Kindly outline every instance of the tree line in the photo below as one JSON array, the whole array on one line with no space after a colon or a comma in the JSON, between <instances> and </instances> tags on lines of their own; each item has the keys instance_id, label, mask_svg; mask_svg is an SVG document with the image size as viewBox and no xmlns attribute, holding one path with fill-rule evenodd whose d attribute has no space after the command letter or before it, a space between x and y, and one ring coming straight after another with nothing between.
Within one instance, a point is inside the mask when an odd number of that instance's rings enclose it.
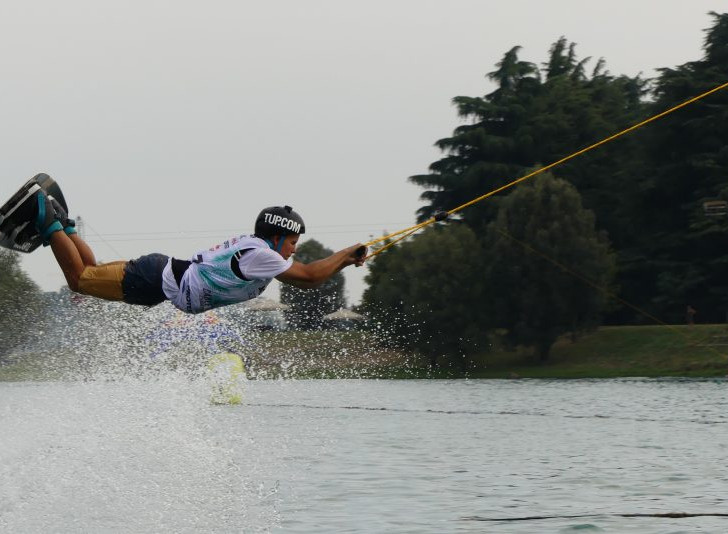
<instances>
[{"instance_id":1,"label":"tree line","mask_svg":"<svg viewBox=\"0 0 728 534\"><path fill-rule=\"evenodd\" d=\"M566 333L576 335L602 324L639 324L656 317L665 322L683 322L687 305L694 307L703 322L724 322L728 311L728 219L706 216L704 202L728 199L728 92L722 91L632 133L466 209L449 222L427 230L403 244L388 249L371 261L363 305L377 318L393 321L402 344L431 354L435 364L439 356L457 357L485 350L494 331L510 344L531 346L544 361L555 338ZM463 124L437 143L444 156L430 165L428 173L408 178L423 189L419 220L427 220L439 211L451 209L701 93L728 81L728 14L712 13L713 25L706 32L703 57L673 68L660 68L655 79L610 74L604 59L578 58L575 44L562 37L550 47L547 61L540 65L521 59L518 45L508 50L487 77L497 88L484 96L457 96L452 101Z\"/></svg>"}]
</instances>

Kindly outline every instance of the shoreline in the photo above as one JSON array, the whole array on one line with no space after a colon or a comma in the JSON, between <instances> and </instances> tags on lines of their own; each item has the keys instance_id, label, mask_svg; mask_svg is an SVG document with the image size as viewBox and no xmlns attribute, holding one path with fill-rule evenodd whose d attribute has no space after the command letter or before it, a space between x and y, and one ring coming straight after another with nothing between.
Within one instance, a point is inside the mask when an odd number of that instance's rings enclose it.
<instances>
[{"instance_id":1,"label":"shoreline","mask_svg":"<svg viewBox=\"0 0 728 534\"><path fill-rule=\"evenodd\" d=\"M728 376L728 325L642 326L608 326L574 339L565 337L554 343L548 362L538 362L531 349L520 347L511 351L497 346L471 357L465 371L461 361L450 357L437 368L430 368L426 357L382 346L372 334L359 331L259 332L255 348L246 353L250 377L256 379L333 379L338 378L383 379L581 379L686 377L691 378L722 378ZM50 380L80 378L87 380L98 374L99 378L108 378L108 373L126 377L130 374L144 375L144 369L159 373L161 363L151 361L145 366L134 365L133 371L127 371L115 361L102 356L81 367L73 354L46 355L30 353L16 358L13 363L0 365L0 381ZM209 355L201 354L194 358L171 355L162 365L172 369L183 368L198 375Z\"/></svg>"}]
</instances>

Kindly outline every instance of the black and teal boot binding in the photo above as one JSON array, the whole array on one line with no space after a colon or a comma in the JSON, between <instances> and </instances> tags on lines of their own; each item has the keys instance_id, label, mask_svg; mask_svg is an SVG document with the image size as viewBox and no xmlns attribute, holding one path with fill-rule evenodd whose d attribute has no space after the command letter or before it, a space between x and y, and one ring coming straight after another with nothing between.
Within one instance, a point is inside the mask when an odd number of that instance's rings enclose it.
<instances>
[{"instance_id":1,"label":"black and teal boot binding","mask_svg":"<svg viewBox=\"0 0 728 534\"><path fill-rule=\"evenodd\" d=\"M53 232L58 230L58 226L52 223L57 222L68 234L75 231L73 221L67 218L66 214L68 210L64 197L57 183L47 174L41 173L29 180L4 204L0 208L0 246L16 251L30 253L42 244L48 244L50 236ZM56 206L60 206L63 210L58 210Z\"/></svg>"},{"instance_id":2,"label":"black and teal boot binding","mask_svg":"<svg viewBox=\"0 0 728 534\"><path fill-rule=\"evenodd\" d=\"M50 237L53 233L64 229L56 214L51 198L42 189L35 194L36 202L35 227L41 238L43 246L48 246L50 243Z\"/></svg>"},{"instance_id":3,"label":"black and teal boot binding","mask_svg":"<svg viewBox=\"0 0 728 534\"><path fill-rule=\"evenodd\" d=\"M56 217L62 226L64 232L68 235L75 234L77 233L75 220L68 217L67 211L56 199L51 197L50 199L55 213Z\"/></svg>"}]
</instances>

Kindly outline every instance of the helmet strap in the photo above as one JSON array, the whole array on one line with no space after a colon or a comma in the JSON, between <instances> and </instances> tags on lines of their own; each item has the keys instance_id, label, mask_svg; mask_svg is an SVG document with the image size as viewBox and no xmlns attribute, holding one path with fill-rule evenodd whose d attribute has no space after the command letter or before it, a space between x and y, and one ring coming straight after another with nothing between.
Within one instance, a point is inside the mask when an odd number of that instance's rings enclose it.
<instances>
[{"instance_id":1,"label":"helmet strap","mask_svg":"<svg viewBox=\"0 0 728 534\"><path fill-rule=\"evenodd\" d=\"M285 234L281 234L279 237L279 243L275 250L276 252L280 253L285 240Z\"/></svg>"},{"instance_id":2,"label":"helmet strap","mask_svg":"<svg viewBox=\"0 0 728 534\"><path fill-rule=\"evenodd\" d=\"M285 239L285 234L281 234L280 236L279 234L279 242L277 246L275 245L271 239L265 239L265 241L271 249L272 249L276 252L280 253Z\"/></svg>"}]
</instances>

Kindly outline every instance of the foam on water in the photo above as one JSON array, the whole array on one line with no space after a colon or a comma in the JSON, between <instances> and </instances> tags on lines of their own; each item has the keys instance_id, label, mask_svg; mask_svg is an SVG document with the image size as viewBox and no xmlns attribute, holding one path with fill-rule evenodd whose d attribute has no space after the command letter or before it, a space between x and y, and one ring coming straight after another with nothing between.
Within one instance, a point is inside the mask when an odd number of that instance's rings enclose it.
<instances>
[{"instance_id":1,"label":"foam on water","mask_svg":"<svg viewBox=\"0 0 728 534\"><path fill-rule=\"evenodd\" d=\"M236 524L255 525L266 530L276 521L275 500L260 493L266 482L256 479L256 472L266 467L248 463L244 465L230 452L235 445L210 426L209 391L202 380L190 381L188 377L168 375L155 380L128 379L119 381L53 384L16 384L2 388L2 421L5 429L0 440L0 523L3 531L78 531L98 524L110 529L145 531L152 525L165 531L219 530Z\"/></svg>"},{"instance_id":2,"label":"foam on water","mask_svg":"<svg viewBox=\"0 0 728 534\"><path fill-rule=\"evenodd\" d=\"M291 482L299 476L291 449L297 435L266 429L266 422L257 420L248 412L211 404L208 359L221 350L242 354L251 377L288 376L313 358L294 343L272 352L241 309L197 316L182 315L167 304L148 309L65 294L38 328L39 335L18 348L10 357L10 363L25 369L31 381L0 384L0 504L0 531L71 532L99 528L103 530L196 532L201 531L269 531L280 523L278 487L282 478ZM325 354L335 363L348 356L345 349ZM289 483L286 495L289 503L297 499Z\"/></svg>"}]
</instances>

